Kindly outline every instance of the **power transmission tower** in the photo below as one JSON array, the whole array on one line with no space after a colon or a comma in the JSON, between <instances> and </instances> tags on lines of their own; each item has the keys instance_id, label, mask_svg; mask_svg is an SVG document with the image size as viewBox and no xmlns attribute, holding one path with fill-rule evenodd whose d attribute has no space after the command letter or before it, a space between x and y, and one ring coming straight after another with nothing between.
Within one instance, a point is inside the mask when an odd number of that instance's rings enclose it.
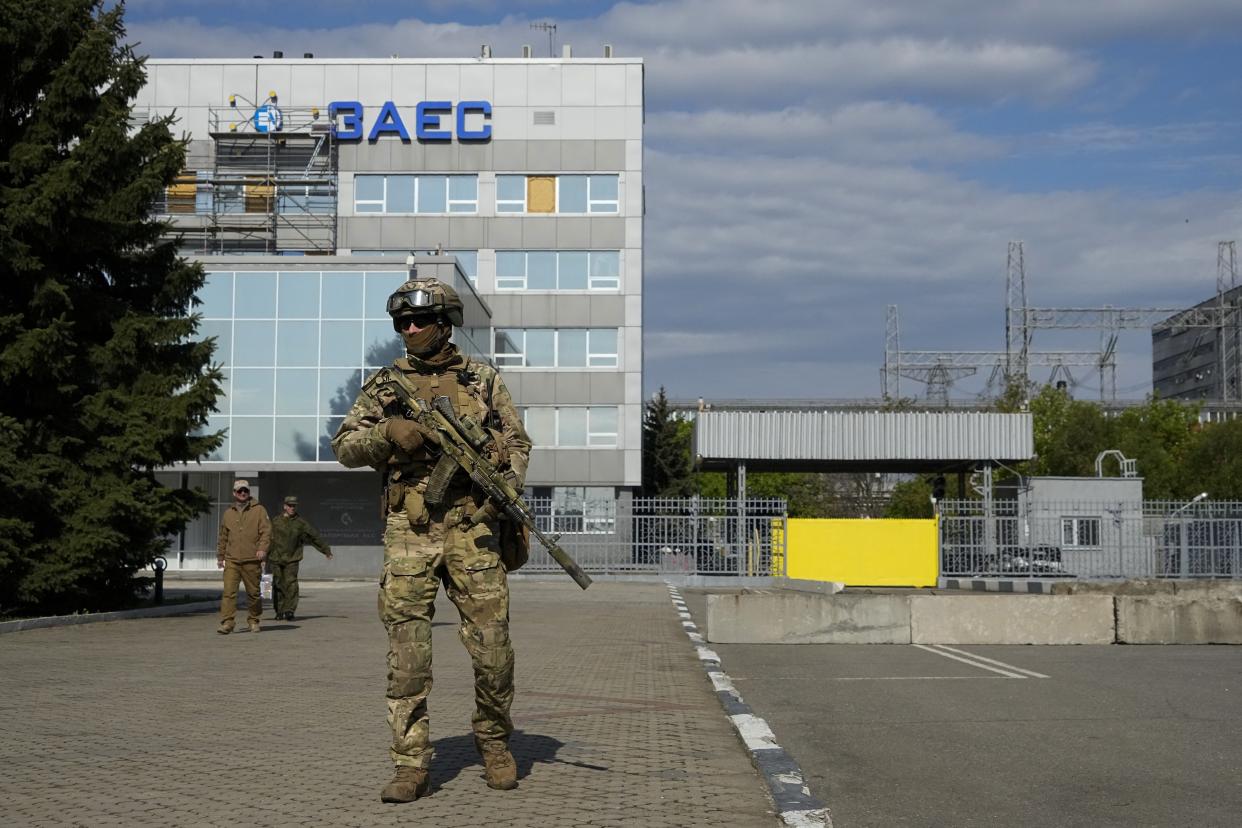
<instances>
[{"instance_id":1,"label":"power transmission tower","mask_svg":"<svg viewBox=\"0 0 1242 828\"><path fill-rule=\"evenodd\" d=\"M1024 261L1021 242L1010 242L1007 275L1006 340L1012 375L1017 381L1029 383L1029 367L1026 359L1034 329L1098 329L1104 332L1102 351L1109 355L1114 354L1118 332L1123 329L1146 329L1156 332L1167 330L1176 331L1194 328L1236 329L1240 311L1238 307L1222 300L1214 305L1208 303L1187 309L1175 308L1118 308L1107 306L1095 308L1037 308L1026 305ZM1226 280L1219 263L1229 255L1218 250L1218 287ZM1228 383L1222 383L1222 400L1229 400Z\"/></svg>"},{"instance_id":2,"label":"power transmission tower","mask_svg":"<svg viewBox=\"0 0 1242 828\"><path fill-rule=\"evenodd\" d=\"M1239 329L1242 324L1242 313L1235 304L1232 308L1227 296L1237 285L1236 245L1234 241L1220 241L1218 245L1217 276L1217 305L1221 318L1221 325L1217 332L1219 357L1219 384L1222 402L1237 398L1242 380L1242 363L1239 359ZM1226 317L1228 309L1234 311L1230 317Z\"/></svg>"},{"instance_id":3,"label":"power transmission tower","mask_svg":"<svg viewBox=\"0 0 1242 828\"><path fill-rule=\"evenodd\" d=\"M546 32L548 36L549 48L549 58L555 57L554 44L555 33L557 29L557 24L550 22L530 23L530 28L542 30Z\"/></svg>"}]
</instances>

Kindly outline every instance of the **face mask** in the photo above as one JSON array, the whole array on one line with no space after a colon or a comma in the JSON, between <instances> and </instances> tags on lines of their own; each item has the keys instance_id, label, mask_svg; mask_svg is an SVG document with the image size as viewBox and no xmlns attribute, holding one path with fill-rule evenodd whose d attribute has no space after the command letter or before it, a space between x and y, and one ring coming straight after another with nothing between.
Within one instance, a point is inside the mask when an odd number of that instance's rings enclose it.
<instances>
[{"instance_id":1,"label":"face mask","mask_svg":"<svg viewBox=\"0 0 1242 828\"><path fill-rule=\"evenodd\" d=\"M401 335L408 353L417 356L427 356L439 351L448 340L451 335L451 326L442 324L436 324L412 333L402 331Z\"/></svg>"}]
</instances>

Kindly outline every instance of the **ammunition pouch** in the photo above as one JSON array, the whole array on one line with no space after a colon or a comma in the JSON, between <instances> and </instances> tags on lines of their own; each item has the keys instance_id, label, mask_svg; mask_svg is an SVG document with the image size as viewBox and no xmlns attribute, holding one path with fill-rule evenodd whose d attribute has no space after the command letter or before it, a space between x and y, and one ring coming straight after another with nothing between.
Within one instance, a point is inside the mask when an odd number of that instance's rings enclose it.
<instances>
[{"instance_id":1,"label":"ammunition pouch","mask_svg":"<svg viewBox=\"0 0 1242 828\"><path fill-rule=\"evenodd\" d=\"M413 527L420 527L427 526L430 522L430 517L423 491L421 486L413 486L407 488L405 493L404 506L409 523Z\"/></svg>"},{"instance_id":2,"label":"ammunition pouch","mask_svg":"<svg viewBox=\"0 0 1242 828\"><path fill-rule=\"evenodd\" d=\"M498 522L499 557L507 572L512 572L521 568L529 560L530 540L530 532L526 526L510 519L506 516L502 516Z\"/></svg>"}]
</instances>

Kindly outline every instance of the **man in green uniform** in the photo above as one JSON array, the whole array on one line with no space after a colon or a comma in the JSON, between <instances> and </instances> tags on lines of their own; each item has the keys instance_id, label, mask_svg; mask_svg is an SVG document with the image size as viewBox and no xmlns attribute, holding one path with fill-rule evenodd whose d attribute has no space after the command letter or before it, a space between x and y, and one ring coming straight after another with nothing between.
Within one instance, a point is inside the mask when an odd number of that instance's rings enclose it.
<instances>
[{"instance_id":1,"label":"man in green uniform","mask_svg":"<svg viewBox=\"0 0 1242 828\"><path fill-rule=\"evenodd\" d=\"M473 663L476 708L472 721L476 746L483 758L487 785L504 791L517 786L516 764L507 746L512 726L514 656L509 637L509 595L506 572L498 556L498 522L481 492L459 468L436 503L426 501L428 478L440 454L434 433L424 433L416 422L394 414L391 392L380 391L380 384L395 380L416 400L447 396L459 417L470 415L491 433L490 456L518 491L522 490L531 444L509 392L493 366L467 357L449 342L453 325L463 325L461 300L452 288L437 280L414 276L389 297L387 308L408 354L370 378L331 443L339 461L348 468L371 466L384 474L384 564L380 582L379 611L389 637L387 699L395 776L380 794L384 802L410 802L426 794L432 757L427 702L432 685L431 624L438 587L442 582L461 619L459 633Z\"/></svg>"},{"instance_id":2,"label":"man in green uniform","mask_svg":"<svg viewBox=\"0 0 1242 828\"><path fill-rule=\"evenodd\" d=\"M298 570L303 559L303 545L310 543L330 561L333 557L330 547L309 522L297 514L298 500L297 496L288 496L284 498L283 513L272 522L272 543L268 558L268 570L272 574L274 611L276 620L293 620L299 602Z\"/></svg>"}]
</instances>

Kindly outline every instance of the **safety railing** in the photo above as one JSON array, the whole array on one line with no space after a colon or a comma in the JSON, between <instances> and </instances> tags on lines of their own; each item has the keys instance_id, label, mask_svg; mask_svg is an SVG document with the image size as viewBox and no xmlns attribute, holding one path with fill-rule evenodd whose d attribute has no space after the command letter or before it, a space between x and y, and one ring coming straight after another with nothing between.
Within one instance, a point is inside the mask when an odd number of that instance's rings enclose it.
<instances>
[{"instance_id":1,"label":"safety railing","mask_svg":"<svg viewBox=\"0 0 1242 828\"><path fill-rule=\"evenodd\" d=\"M1044 502L1032 499L941 501L940 506L940 571L944 577L1152 578L1242 578L1242 501L1101 501Z\"/></svg>"},{"instance_id":2,"label":"safety railing","mask_svg":"<svg viewBox=\"0 0 1242 828\"><path fill-rule=\"evenodd\" d=\"M786 501L778 499L765 499L638 498L587 502L569 508L549 498L529 501L541 529L560 536L560 545L591 574L632 574L766 577L785 574ZM536 541L532 543L530 559L523 572L559 571L559 567Z\"/></svg>"}]
</instances>

